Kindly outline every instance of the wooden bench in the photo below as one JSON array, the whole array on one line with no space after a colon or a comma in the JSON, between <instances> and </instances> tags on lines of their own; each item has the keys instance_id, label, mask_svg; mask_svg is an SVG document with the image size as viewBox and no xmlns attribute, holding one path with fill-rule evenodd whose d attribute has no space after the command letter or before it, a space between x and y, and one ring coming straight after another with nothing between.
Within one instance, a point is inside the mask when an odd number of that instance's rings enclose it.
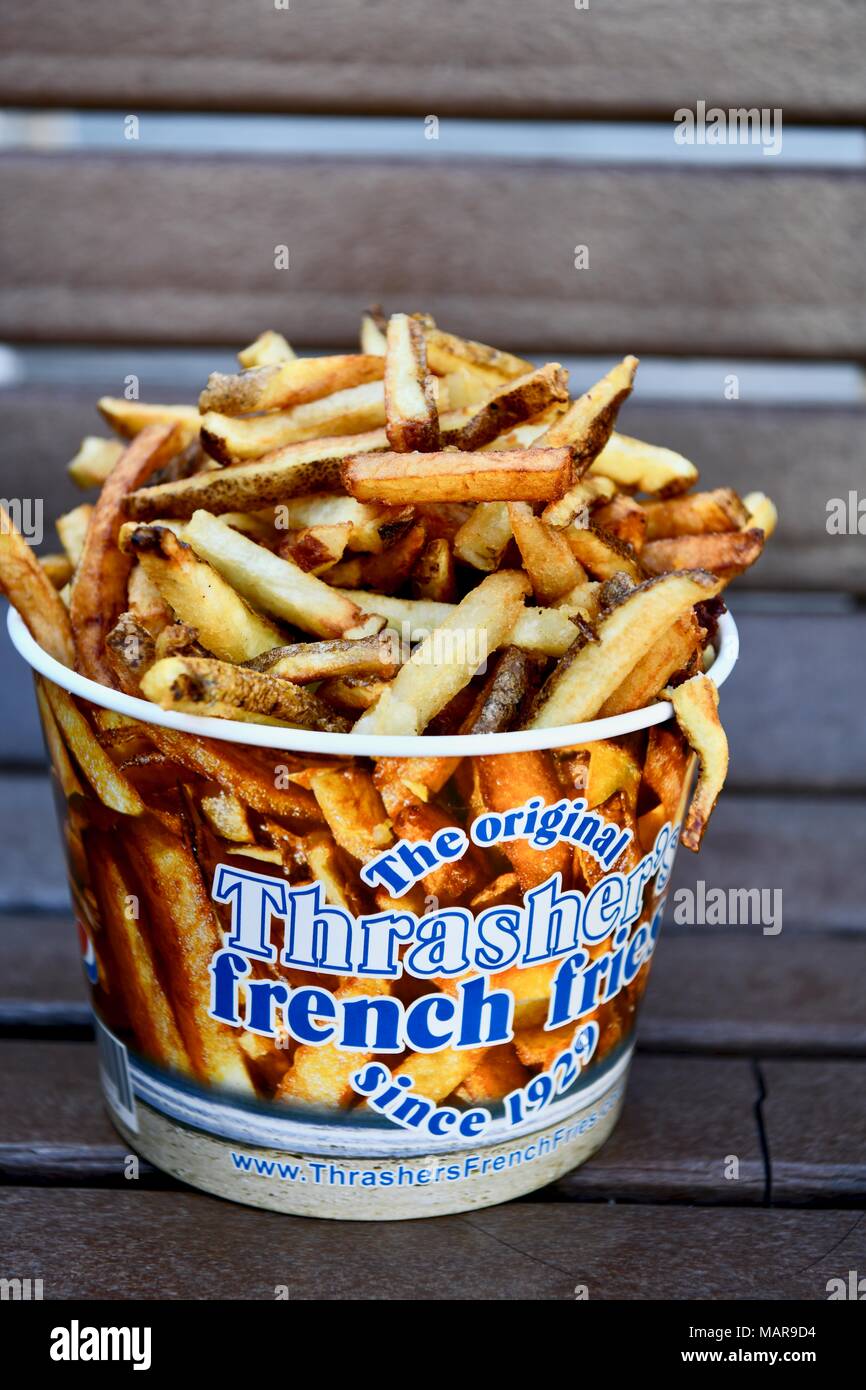
<instances>
[{"instance_id":1,"label":"wooden bench","mask_svg":"<svg viewBox=\"0 0 866 1390\"><path fill-rule=\"evenodd\" d=\"M640 1026L640 1044L622 1124L594 1160L539 1194L504 1207L410 1225L334 1225L238 1208L186 1190L142 1163L136 1178L125 1177L126 1150L100 1109L94 1052L28 675L4 644L0 712L0 1268L45 1280L45 1297L271 1298L281 1284L295 1297L570 1298L584 1284L591 1298L827 1298L827 1280L866 1267L866 951L866 766L863 536L827 534L827 501L865 490L862 400L776 402L751 393L750 363L862 362L866 340L860 235L864 220L863 170L677 163L630 164L449 154L449 121L571 119L665 121L700 96L710 105L782 107L786 124L854 128L862 118L863 9L840 1L692 2L686 24L672 0L631 0L581 11L560 3L384 6L339 0L293 0L289 11L203 0L153 0L131 28L126 6L66 4L46 18L23 0L7 0L1 21L0 100L25 110L95 109L142 115L140 141L105 148L0 151L6 257L0 335L13 348L11 379L0 387L3 494L44 498L47 519L78 500L62 469L83 434L100 429L91 402L136 369L144 398L195 399L202 348L221 354L271 325L306 350L349 345L366 302L431 310L445 325L538 357L580 359L625 353L715 363L718 397L689 401L671 378L670 398L629 402L623 428L688 453L708 483L767 489L779 503L782 523L764 559L733 592L743 657L722 697L732 748L731 782L700 858L680 856L674 888L781 889L784 928L678 926L670 910ZM148 148L148 111L408 117L418 146L412 155L209 154ZM740 371L740 399L724 398L727 371ZM589 246L590 272L574 270L574 245ZM61 383L43 366L65 344ZM440 118L439 142L424 141L424 117ZM273 269L276 244L290 248L288 272ZM146 350L173 348L170 368Z\"/></svg>"}]
</instances>

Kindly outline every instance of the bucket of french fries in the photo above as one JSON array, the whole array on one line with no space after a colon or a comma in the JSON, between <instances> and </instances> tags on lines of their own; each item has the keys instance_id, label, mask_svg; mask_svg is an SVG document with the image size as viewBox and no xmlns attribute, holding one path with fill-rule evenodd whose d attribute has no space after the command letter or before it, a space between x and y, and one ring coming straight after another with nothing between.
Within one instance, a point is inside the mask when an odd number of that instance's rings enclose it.
<instances>
[{"instance_id":1,"label":"bucket of french fries","mask_svg":"<svg viewBox=\"0 0 866 1390\"><path fill-rule=\"evenodd\" d=\"M592 1156L617 1123L677 845L697 850L728 769L717 691L737 659L737 631L721 597L729 580L756 559L776 520L769 498L698 489L695 465L668 449L619 435L613 426L639 365L629 357L575 400L559 363L533 364L439 329L429 315L364 315L359 354L299 359L279 333L266 333L240 355L241 372L211 375L197 407L104 399L99 408L119 438L89 437L69 467L75 481L100 493L58 521L62 553L37 559L5 513L0 518L0 584L12 602L11 639L33 669L94 1015L104 1096L114 1123L134 1150L185 1182L239 1202L297 1214L354 1219L417 1218L489 1205L541 1187Z\"/></svg>"}]
</instances>

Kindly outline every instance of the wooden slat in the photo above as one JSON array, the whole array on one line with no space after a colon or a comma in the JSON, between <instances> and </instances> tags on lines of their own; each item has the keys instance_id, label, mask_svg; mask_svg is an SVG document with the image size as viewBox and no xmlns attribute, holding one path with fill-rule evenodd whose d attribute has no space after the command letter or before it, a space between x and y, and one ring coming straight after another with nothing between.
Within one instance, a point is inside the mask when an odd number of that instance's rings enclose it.
<instances>
[{"instance_id":1,"label":"wooden slat","mask_svg":"<svg viewBox=\"0 0 866 1390\"><path fill-rule=\"evenodd\" d=\"M675 401L641 404L639 373L636 397L626 405L619 420L624 431L682 452L699 466L703 486L731 485L744 493L760 489L772 494L780 511L780 527L757 566L738 581L736 587L865 590L866 576L860 535L827 536L827 500L847 497L850 489L866 490L866 466L862 461L861 442L866 424L866 410L860 406L788 407L721 401L723 385L720 374L718 404L683 405ZM79 502L82 496L68 480L64 467L86 433L108 433L93 404L100 394L119 394L123 388L122 373L106 374L89 389L34 386L0 389L0 466L6 496L43 497L46 521ZM141 397L152 400L192 399L191 392L163 380L140 379ZM289 307L265 318L291 335L296 325ZM574 377L571 389L577 394L592 382ZM72 381L76 371L74 356L68 368Z\"/></svg>"},{"instance_id":2,"label":"wooden slat","mask_svg":"<svg viewBox=\"0 0 866 1390\"><path fill-rule=\"evenodd\" d=\"M866 922L861 876L850 868L866 861L866 816L862 799L824 797L820 799L750 796L728 791L721 800L699 858L683 851L678 858L673 887L693 886L698 878L713 888L756 888L782 891L785 929L863 928ZM68 901L48 779L44 774L8 774L3 783L4 795L0 804L0 912L17 910L64 912Z\"/></svg>"},{"instance_id":3,"label":"wooden slat","mask_svg":"<svg viewBox=\"0 0 866 1390\"><path fill-rule=\"evenodd\" d=\"M750 1064L736 1059L718 1060L642 1057L634 1063L625 1110L614 1136L590 1162L548 1190L560 1199L683 1200L737 1204L763 1199L765 1174L755 1114L757 1083ZM119 1184L128 1147L114 1131L101 1104L95 1048L90 1044L39 1042L5 1042L0 1052L0 1180L21 1182L46 1181L73 1183L83 1179ZM724 1178L725 1159L736 1154L741 1165L737 1181Z\"/></svg>"},{"instance_id":4,"label":"wooden slat","mask_svg":"<svg viewBox=\"0 0 866 1390\"><path fill-rule=\"evenodd\" d=\"M866 1264L866 1226L855 1213L831 1210L814 1212L638 1206L519 1203L425 1222L367 1223L320 1222L245 1209L198 1194L127 1190L106 1192L9 1189L0 1194L0 1252L5 1267L44 1280L45 1299L273 1299L276 1286L289 1286L291 1301L394 1297L404 1300L574 1300L576 1285L585 1285L589 1299L826 1298L827 1280ZM122 1251L118 1252L117 1231L123 1232Z\"/></svg>"},{"instance_id":5,"label":"wooden slat","mask_svg":"<svg viewBox=\"0 0 866 1390\"><path fill-rule=\"evenodd\" d=\"M761 1067L766 1094L762 1109L772 1170L773 1201L805 1204L823 1201L863 1201L866 1197L866 1062L861 1060L807 1061L765 1061Z\"/></svg>"},{"instance_id":6,"label":"wooden slat","mask_svg":"<svg viewBox=\"0 0 866 1390\"><path fill-rule=\"evenodd\" d=\"M0 65L0 92L3 102L119 106L125 111L164 105L176 108L503 114L536 116L652 114L664 118L702 93L709 105L782 105L786 120L855 118L864 110L856 58L863 45L862 13L856 5L830 0L815 8L805 0L765 0L758 11L749 1L691 0L687 24L674 0L622 0L616 5L575 9L544 0L527 7L510 0L491 9L480 0L465 0L458 12L411 0L394 7L362 5L353 0L293 1L291 10L189 0L181 8L165 0L151 0L145 22L134 0L88 4L86 25L77 6L60 7L50 26L40 25L27 0L7 0L0 37L6 57Z\"/></svg>"},{"instance_id":7,"label":"wooden slat","mask_svg":"<svg viewBox=\"0 0 866 1390\"><path fill-rule=\"evenodd\" d=\"M44 1038L59 1029L66 1036L77 1033L89 1036L91 1025L78 940L71 914L68 910L63 916L0 916L0 1029L20 1036L30 1034Z\"/></svg>"},{"instance_id":8,"label":"wooden slat","mask_svg":"<svg viewBox=\"0 0 866 1390\"><path fill-rule=\"evenodd\" d=\"M642 1048L694 1052L866 1055L866 1019L862 1005L866 986L866 958L862 938L783 934L776 938L763 938L758 927L747 934L731 929L692 928L687 936L663 931L638 1028L639 1044Z\"/></svg>"},{"instance_id":9,"label":"wooden slat","mask_svg":"<svg viewBox=\"0 0 866 1390\"><path fill-rule=\"evenodd\" d=\"M856 174L604 168L474 162L447 164L362 160L161 157L137 151L100 155L7 155L1 163L5 191L0 230L9 252L0 309L0 335L23 340L230 342L256 334L280 310L298 343L346 341L356 333L358 312L373 297L391 305L422 306L460 331L519 350L854 356L866 350L859 231L866 218L863 183ZM590 268L574 270L574 244L589 246ZM274 270L277 246L289 246L291 270Z\"/></svg>"}]
</instances>

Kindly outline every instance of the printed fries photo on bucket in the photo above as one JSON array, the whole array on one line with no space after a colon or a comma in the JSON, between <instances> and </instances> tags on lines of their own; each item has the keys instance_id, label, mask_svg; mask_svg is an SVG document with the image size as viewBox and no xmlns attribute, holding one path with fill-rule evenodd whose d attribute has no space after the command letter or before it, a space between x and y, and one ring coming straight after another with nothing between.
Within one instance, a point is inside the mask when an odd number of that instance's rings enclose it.
<instances>
[{"instance_id":1,"label":"printed fries photo on bucket","mask_svg":"<svg viewBox=\"0 0 866 1390\"><path fill-rule=\"evenodd\" d=\"M518 1129L577 1082L627 1054L647 979L676 844L698 849L725 779L728 755L717 695L729 581L757 560L777 520L769 497L699 487L697 466L672 450L617 433L617 412L635 388L639 361L628 355L586 391L574 392L560 363L538 365L441 329L427 313L364 314L359 353L303 359L273 330L240 352L237 374L212 373L196 406L102 399L97 407L117 438L88 437L69 467L74 482L99 493L57 522L64 563L41 563L4 513L0 530L0 582L40 651L37 699L63 811L73 901L94 958L93 1003L105 1029L136 1055L193 1083L293 1113L307 1109L473 1138L503 1115Z\"/></svg>"}]
</instances>

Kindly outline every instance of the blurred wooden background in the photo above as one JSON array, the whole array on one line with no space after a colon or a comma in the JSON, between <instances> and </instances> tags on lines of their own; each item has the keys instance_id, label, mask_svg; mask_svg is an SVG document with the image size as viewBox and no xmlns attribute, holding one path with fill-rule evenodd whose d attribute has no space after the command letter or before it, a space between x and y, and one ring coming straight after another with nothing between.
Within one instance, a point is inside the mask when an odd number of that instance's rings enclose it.
<instances>
[{"instance_id":1,"label":"blurred wooden background","mask_svg":"<svg viewBox=\"0 0 866 1390\"><path fill-rule=\"evenodd\" d=\"M22 0L6 0L0 20L0 157L3 270L0 292L0 454L4 497L43 497L48 518L78 500L63 472L82 435L101 430L91 402L137 375L143 399L194 399L207 371L266 326L281 329L300 350L348 346L366 303L431 310L443 325L533 357L565 359L580 390L626 350L645 359L622 427L692 456L707 484L767 489L780 504L780 530L760 563L731 593L743 640L742 661L722 696L732 744L731 784L700 859L680 857L677 884L782 889L785 927L777 939L753 927L678 927L669 919L641 1033L643 1052L623 1127L596 1161L546 1195L582 1199L548 1227L541 1201L487 1216L496 1238L532 1250L543 1226L548 1297L595 1260L593 1297L640 1294L639 1261L601 1258L611 1238L623 1252L669 1237L679 1256L654 1272L653 1296L741 1296L744 1290L823 1298L823 1250L839 1244L830 1273L857 1266L847 1215L803 1208L859 1206L866 1200L864 949L866 882L865 535L827 533L827 502L866 495L863 376L866 333L863 61L866 56L866 6L856 0L624 0L577 9L570 1L291 0L284 10L269 0L73 0L48 12ZM10 1237L32 1252L38 1233L53 1286L130 1295L142 1282L132 1269L104 1268L84 1242L74 1278L63 1273L65 1252L88 1212L121 1221L142 1242L151 1223L195 1222L197 1198L117 1192L121 1145L93 1114L92 1072L79 1066L86 1031L48 787L26 673L4 644L0 721L0 1012L8 1074L0 1175L24 1188L10 1208ZM782 154L686 148L673 143L673 112L696 104L782 109ZM429 1223L381 1253L353 1245L361 1289L410 1268L408 1295L426 1286L412 1259L437 1239ZM471 1297L528 1287L524 1266L474 1264L454 1218L455 1284ZM192 1287L181 1247L167 1236L164 1255L180 1288ZM720 1205L685 1227L668 1203ZM723 1156L743 1156L743 1182L722 1181ZM628 1208L588 1205L608 1197L646 1204L637 1225ZM218 1210L227 1243L231 1211L203 1203L208 1222ZM275 247L289 247L289 270L274 269ZM574 269L575 246L588 247L589 268ZM744 1227L740 1205L768 1207ZM713 1270L703 1258L708 1241L721 1253ZM327 1261L331 1231L312 1244Z\"/></svg>"}]
</instances>

